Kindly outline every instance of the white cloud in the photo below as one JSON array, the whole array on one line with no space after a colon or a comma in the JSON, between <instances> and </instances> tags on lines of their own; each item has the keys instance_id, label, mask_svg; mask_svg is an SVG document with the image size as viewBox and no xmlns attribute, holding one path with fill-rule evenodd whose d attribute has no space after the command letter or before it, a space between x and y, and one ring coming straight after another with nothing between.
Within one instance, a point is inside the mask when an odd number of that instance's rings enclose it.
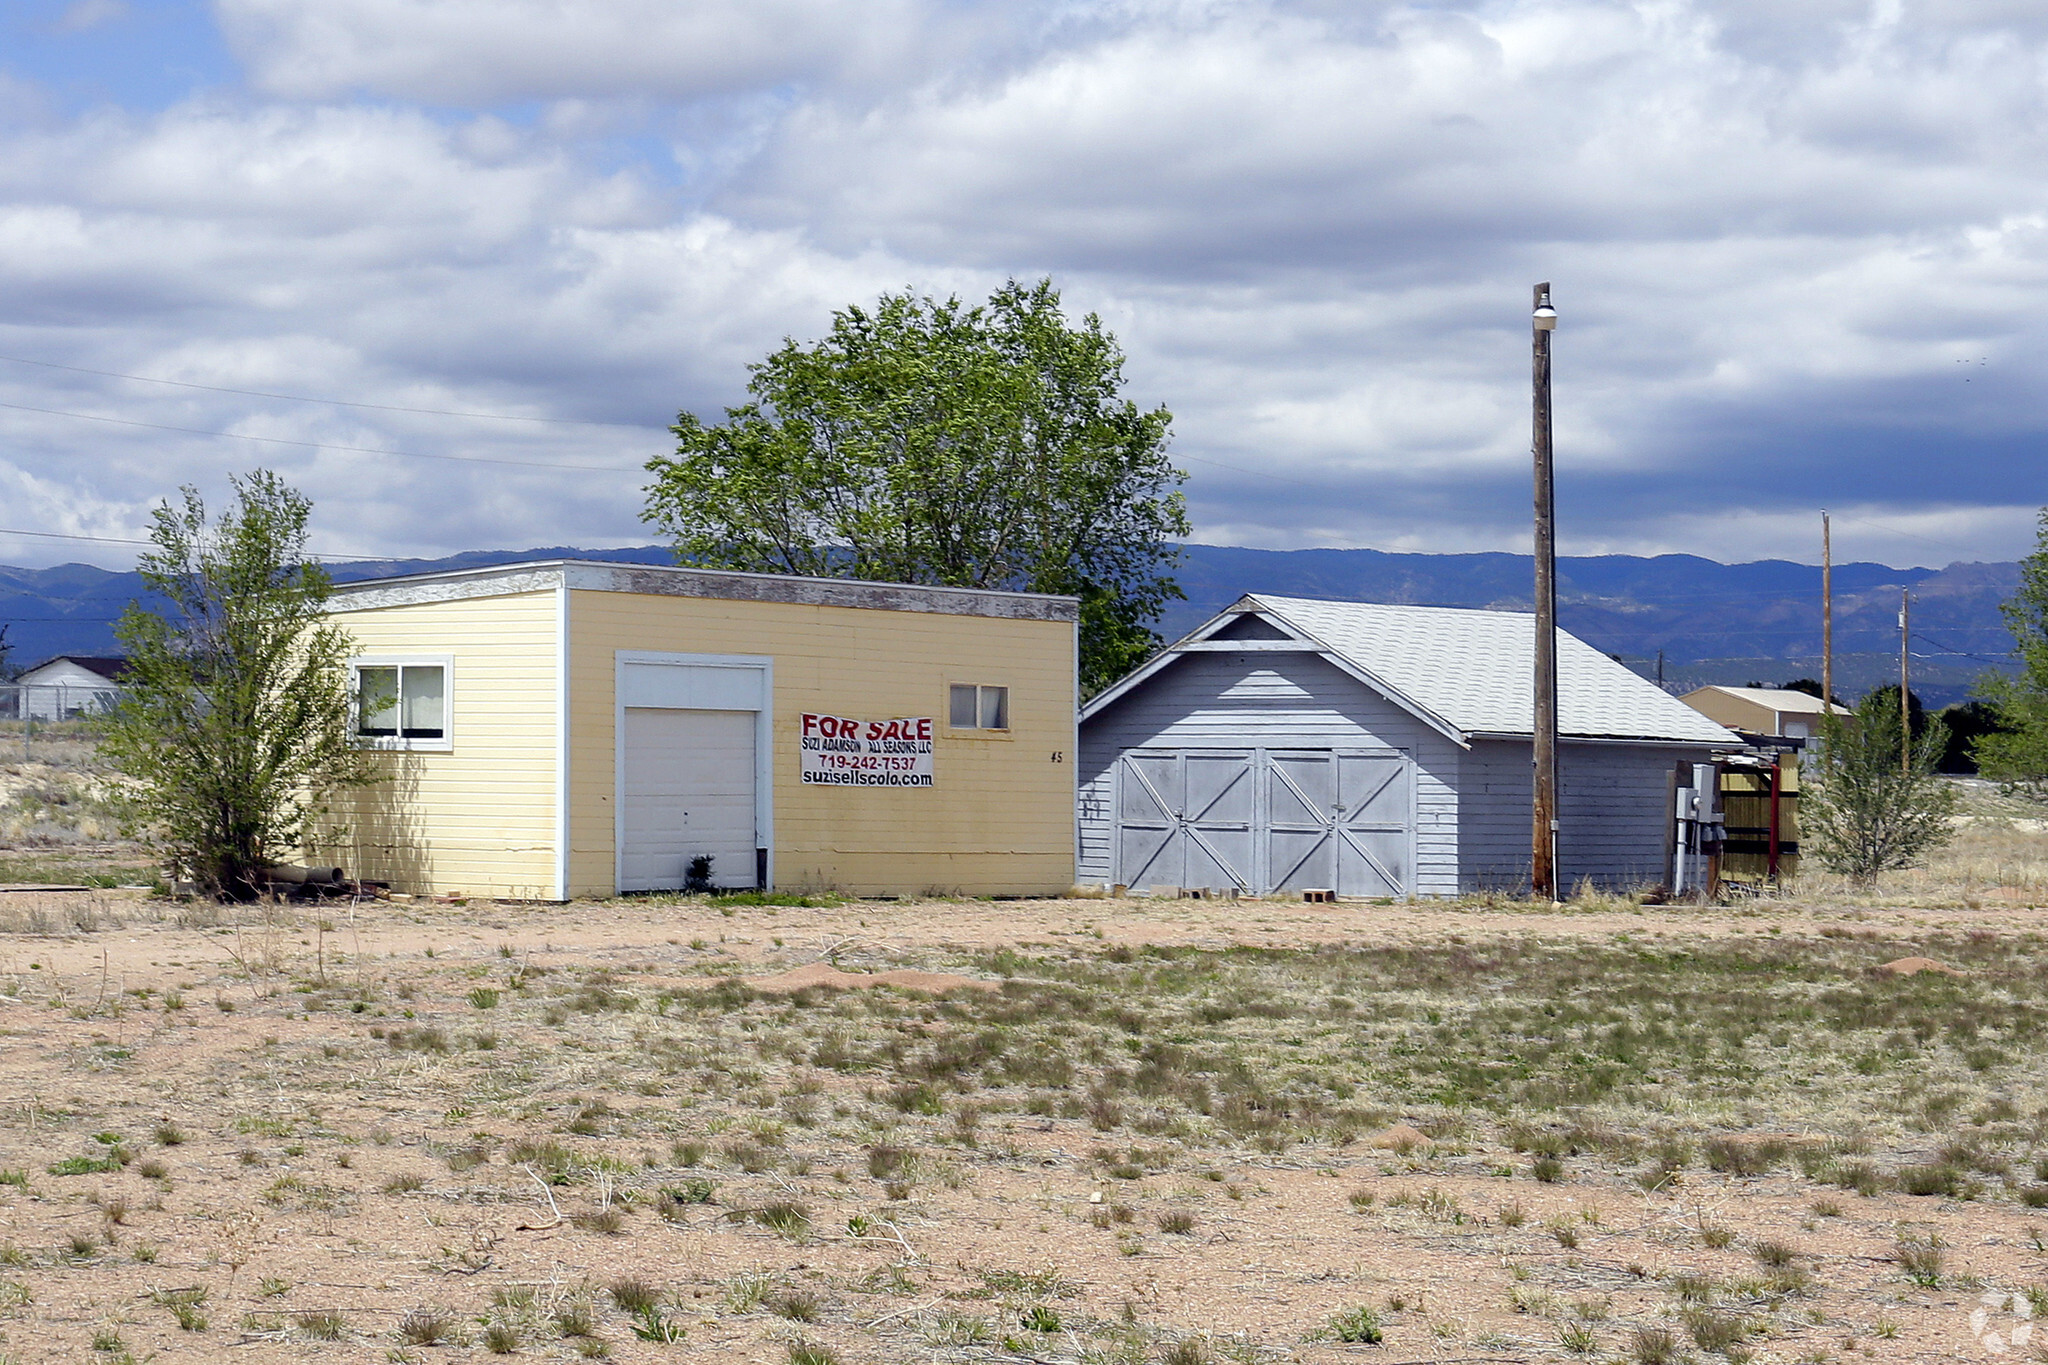
<instances>
[{"instance_id":1,"label":"white cloud","mask_svg":"<svg viewBox=\"0 0 2048 1365\"><path fill-rule=\"evenodd\" d=\"M1202 538L1265 545L1364 544L1413 549L1512 549L1526 542L1527 285L1546 276L1558 285L1558 437L1568 546L1736 554L1776 544L1777 519L1856 497L1871 518L2011 556L2025 548L2047 410L2047 10L2002 0L1472 0L1468 3L836 3L608 0L215 0L250 83L158 114L54 115L18 90L0 113L0 352L208 384L411 406L648 423L653 430L484 422L294 405L0 365L0 401L300 440L613 467L613 475L296 451L0 410L0 477L14 525L129 526L167 489L269 459L309 484L336 547L381 555L496 544L641 540L637 470L679 405L713 416L781 337L822 333L832 309L901 286L979 296L1007 275L1055 274L1073 311L1099 310L1129 347L1132 397L1172 407ZM50 557L0 536L0 559Z\"/></svg>"},{"instance_id":2,"label":"white cloud","mask_svg":"<svg viewBox=\"0 0 2048 1365\"><path fill-rule=\"evenodd\" d=\"M325 99L365 90L438 105L491 104L572 97L608 99L631 95L685 100L800 82L862 76L903 65L936 18L921 0L459 0L215 0L219 21L261 90L284 97Z\"/></svg>"}]
</instances>

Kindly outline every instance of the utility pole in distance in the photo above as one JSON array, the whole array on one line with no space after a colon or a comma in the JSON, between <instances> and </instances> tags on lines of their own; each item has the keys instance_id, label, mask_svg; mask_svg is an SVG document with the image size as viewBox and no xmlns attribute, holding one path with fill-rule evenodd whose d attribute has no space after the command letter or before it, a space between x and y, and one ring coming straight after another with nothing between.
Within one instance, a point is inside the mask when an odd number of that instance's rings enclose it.
<instances>
[{"instance_id":1,"label":"utility pole in distance","mask_svg":"<svg viewBox=\"0 0 2048 1365\"><path fill-rule=\"evenodd\" d=\"M1833 715L1832 662L1831 535L1829 513L1824 509L1822 515L1823 549L1822 580L1822 630L1823 636L1822 665L1823 717Z\"/></svg>"},{"instance_id":2,"label":"utility pole in distance","mask_svg":"<svg viewBox=\"0 0 2048 1365\"><path fill-rule=\"evenodd\" d=\"M1900 693L1901 761L1902 777L1910 777L1912 754L1912 738L1910 728L1909 683L1909 589L1902 588L1899 617L1900 645L1899 689Z\"/></svg>"},{"instance_id":3,"label":"utility pole in distance","mask_svg":"<svg viewBox=\"0 0 2048 1365\"><path fill-rule=\"evenodd\" d=\"M1557 901L1557 699L1555 562L1550 340L1557 321L1548 282L1535 285L1532 318L1533 459L1534 467L1534 670L1532 860L1531 897Z\"/></svg>"}]
</instances>

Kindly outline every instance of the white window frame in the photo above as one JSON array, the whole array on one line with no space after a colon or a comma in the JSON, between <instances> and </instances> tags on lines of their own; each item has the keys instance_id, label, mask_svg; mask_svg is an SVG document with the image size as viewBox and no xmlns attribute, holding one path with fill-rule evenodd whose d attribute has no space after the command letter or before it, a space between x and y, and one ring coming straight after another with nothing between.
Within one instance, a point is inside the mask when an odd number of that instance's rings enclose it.
<instances>
[{"instance_id":1,"label":"white window frame","mask_svg":"<svg viewBox=\"0 0 2048 1365\"><path fill-rule=\"evenodd\" d=\"M1003 683L952 681L947 684L944 712L946 733L965 738L1008 739L1014 735L1014 717L1011 711L1010 685ZM1004 692L1003 706L1005 719L1011 723L1001 728L983 727L978 723L981 712L981 690L999 688ZM972 726L955 726L952 721L952 694L955 687L972 687L976 689L976 724Z\"/></svg>"},{"instance_id":2,"label":"white window frame","mask_svg":"<svg viewBox=\"0 0 2048 1365\"><path fill-rule=\"evenodd\" d=\"M349 661L351 731L357 746L367 749L403 752L450 752L455 747L453 722L456 679L452 654L377 654L359 656ZM415 667L436 666L443 670L443 736L438 739L372 736L361 734L359 728L360 671L366 668Z\"/></svg>"}]
</instances>

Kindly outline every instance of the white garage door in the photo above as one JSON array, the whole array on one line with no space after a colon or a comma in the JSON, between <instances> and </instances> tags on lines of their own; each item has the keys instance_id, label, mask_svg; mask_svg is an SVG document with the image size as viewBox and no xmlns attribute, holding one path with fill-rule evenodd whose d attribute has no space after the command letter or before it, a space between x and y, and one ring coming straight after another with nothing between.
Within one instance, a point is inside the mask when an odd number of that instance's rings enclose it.
<instances>
[{"instance_id":1,"label":"white garage door","mask_svg":"<svg viewBox=\"0 0 2048 1365\"><path fill-rule=\"evenodd\" d=\"M691 860L701 854L712 857L711 882L718 887L752 887L756 879L756 712L744 711L628 707L624 709L622 808L621 891L681 889Z\"/></svg>"},{"instance_id":2,"label":"white garage door","mask_svg":"<svg viewBox=\"0 0 2048 1365\"><path fill-rule=\"evenodd\" d=\"M1406 754L1390 751L1133 749L1121 754L1116 775L1116 879L1132 886L1236 887L1262 894L1316 886L1360 898L1411 895L1413 831L1412 764Z\"/></svg>"}]
</instances>

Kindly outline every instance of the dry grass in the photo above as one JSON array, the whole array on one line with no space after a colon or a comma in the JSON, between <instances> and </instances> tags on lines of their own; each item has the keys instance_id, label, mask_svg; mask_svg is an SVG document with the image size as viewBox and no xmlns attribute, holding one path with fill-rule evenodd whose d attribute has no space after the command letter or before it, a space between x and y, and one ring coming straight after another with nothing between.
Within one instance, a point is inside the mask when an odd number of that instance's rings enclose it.
<instances>
[{"instance_id":1,"label":"dry grass","mask_svg":"<svg viewBox=\"0 0 2048 1365\"><path fill-rule=\"evenodd\" d=\"M457 1348L503 1356L964 1362L996 1355L1091 1365L1342 1359L1375 1339L1396 1359L1951 1360L1973 1349L1967 1312L1984 1288L2035 1288L2048 1147L2048 916L2026 907L2048 836L1979 822L1941 864L1863 897L1811 881L1799 897L1684 909L1592 896L1554 912L1487 900L1418 908L1083 901L998 906L657 904L365 906L327 932L287 907L216 917L114 893L0 904L1 1029L36 1043L0 1053L10 1103L0 1110L0 1326L10 1362L103 1358L240 1359L422 1360ZM847 968L920 967L996 982L995 991L759 994L742 978L817 959L828 947ZM1875 964L1917 953L1963 974L1880 977Z\"/></svg>"}]
</instances>

